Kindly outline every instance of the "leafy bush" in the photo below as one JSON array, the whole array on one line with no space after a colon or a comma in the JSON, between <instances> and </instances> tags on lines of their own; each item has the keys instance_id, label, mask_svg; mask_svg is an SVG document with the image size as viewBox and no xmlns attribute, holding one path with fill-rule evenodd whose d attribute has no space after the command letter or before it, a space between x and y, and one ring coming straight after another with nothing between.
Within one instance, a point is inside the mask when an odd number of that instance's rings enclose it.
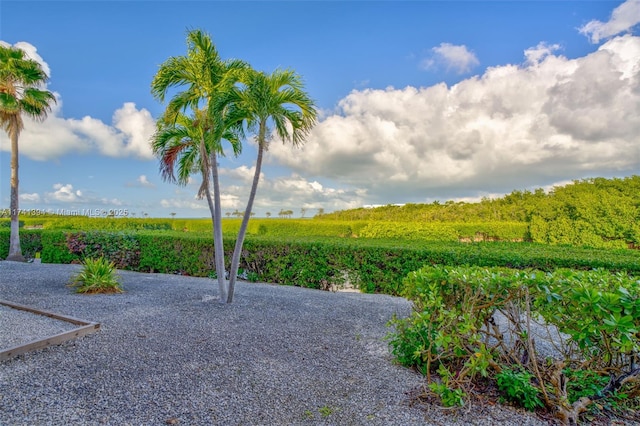
<instances>
[{"instance_id":1,"label":"leafy bush","mask_svg":"<svg viewBox=\"0 0 640 426\"><path fill-rule=\"evenodd\" d=\"M19 234L22 253L25 258L35 258L37 253L42 251L41 230L29 230L21 229ZM4 259L8 256L10 239L10 228L0 228L0 259Z\"/></svg>"},{"instance_id":2,"label":"leafy bush","mask_svg":"<svg viewBox=\"0 0 640 426\"><path fill-rule=\"evenodd\" d=\"M531 384L534 377L530 372L513 370L509 368L505 368L494 376L499 390L504 394L506 400L513 402L525 408L530 411L534 411L537 408L545 406L540 398L541 391L535 386Z\"/></svg>"},{"instance_id":3,"label":"leafy bush","mask_svg":"<svg viewBox=\"0 0 640 426\"><path fill-rule=\"evenodd\" d=\"M427 266L411 273L404 279L403 294L414 302L414 311L409 318L393 318L390 324L396 328L389 336L392 352L401 364L414 367L426 375L430 390L450 402L457 394L462 398L479 378L493 378L507 400L518 403L530 410L542 405L555 412L564 423L573 422L596 401L606 398L621 398L621 390L626 387L629 395L640 395L640 368L636 363L640 349L640 278L622 272L612 273L604 270L580 271L561 269L550 272L502 268ZM548 340L544 354L537 351L543 340ZM607 371L604 375L586 372ZM430 377L436 371L440 379Z\"/></svg>"},{"instance_id":4,"label":"leafy bush","mask_svg":"<svg viewBox=\"0 0 640 426\"><path fill-rule=\"evenodd\" d=\"M114 263L117 268L124 269L137 269L139 263L140 251L138 239L135 234L120 232L90 231L87 232L82 231L78 232L71 232L66 234L66 245L71 253L83 258L86 257L92 258L103 257Z\"/></svg>"},{"instance_id":5,"label":"leafy bush","mask_svg":"<svg viewBox=\"0 0 640 426\"><path fill-rule=\"evenodd\" d=\"M350 283L363 291L396 295L401 294L404 276L426 264L455 265L499 266L522 269L528 268L551 271L557 268L589 269L600 268L612 271L627 271L640 274L640 251L581 248L524 243L484 242L479 243L433 242L398 239L378 239L311 237L293 238L252 235L247 238L240 262L240 269L257 274L263 281L323 289L335 288ZM214 268L212 238L210 234L173 231L147 231L127 232L44 230L21 231L23 241L33 236L33 244L28 252L41 251L42 263L79 263L83 257L95 257L104 256L119 268L151 272L176 273L207 277ZM9 230L0 230L0 253L9 253ZM234 240L228 237L224 241L226 257L230 259Z\"/></svg>"},{"instance_id":6,"label":"leafy bush","mask_svg":"<svg viewBox=\"0 0 640 426\"><path fill-rule=\"evenodd\" d=\"M60 230L43 230L41 238L42 242L42 249L41 258L43 263L57 263L61 264L76 263L80 262L81 258L80 254L71 252L67 244L67 232Z\"/></svg>"},{"instance_id":7,"label":"leafy bush","mask_svg":"<svg viewBox=\"0 0 640 426\"><path fill-rule=\"evenodd\" d=\"M75 288L76 293L84 293L88 294L103 293L107 294L112 293L121 293L123 290L119 279L115 273L115 265L102 257L95 259L88 258L84 260L82 270L77 274L72 277L68 286Z\"/></svg>"},{"instance_id":8,"label":"leafy bush","mask_svg":"<svg viewBox=\"0 0 640 426\"><path fill-rule=\"evenodd\" d=\"M459 237L458 233L453 227L448 224L438 223L425 223L407 222L403 223L393 222L371 222L359 232L359 237L364 238L405 239L431 241L458 241Z\"/></svg>"}]
</instances>

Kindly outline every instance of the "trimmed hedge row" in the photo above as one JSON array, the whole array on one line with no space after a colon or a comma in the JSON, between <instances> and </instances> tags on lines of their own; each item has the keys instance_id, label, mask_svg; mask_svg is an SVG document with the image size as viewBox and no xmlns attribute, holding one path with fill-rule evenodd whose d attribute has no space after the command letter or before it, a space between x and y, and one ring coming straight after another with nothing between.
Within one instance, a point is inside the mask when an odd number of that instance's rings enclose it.
<instances>
[{"instance_id":1,"label":"trimmed hedge row","mask_svg":"<svg viewBox=\"0 0 640 426\"><path fill-rule=\"evenodd\" d=\"M529 240L528 224L523 222L481 222L477 223L455 222L422 222L342 221L315 219L267 219L257 218L249 222L247 235L262 235L280 238L303 237L349 237L390 239L388 238L434 241L460 241L494 240L517 241ZM168 219L146 218L98 218L82 216L59 217L37 216L27 216L21 219L21 227L51 230L55 229L84 231L89 230L112 231L176 231L208 234L212 233L212 224L210 219ZM223 234L230 237L236 237L242 220L235 218L224 218L222 222ZM0 218L0 229L10 224L9 218Z\"/></svg>"},{"instance_id":2,"label":"trimmed hedge row","mask_svg":"<svg viewBox=\"0 0 640 426\"><path fill-rule=\"evenodd\" d=\"M587 269L602 268L609 270L640 273L640 251L577 248L526 243L487 242L475 243L439 242L422 242L403 240L371 240L347 238L274 238L266 236L252 235L245 242L240 267L262 281L321 289L344 285L349 282L365 291L397 295L401 292L403 278L409 273L427 265L458 265L501 266L520 269L531 268L549 271L558 268ZM84 257L104 256L120 268L146 272L175 273L196 276L210 276L214 272L212 236L177 232L158 232L140 231L133 233L121 232L42 230L23 230L21 234L23 253L32 258L38 250L44 263L65 263L78 262ZM7 258L9 243L9 230L0 230L0 258ZM230 260L234 243L233 239L224 239L226 259Z\"/></svg>"}]
</instances>

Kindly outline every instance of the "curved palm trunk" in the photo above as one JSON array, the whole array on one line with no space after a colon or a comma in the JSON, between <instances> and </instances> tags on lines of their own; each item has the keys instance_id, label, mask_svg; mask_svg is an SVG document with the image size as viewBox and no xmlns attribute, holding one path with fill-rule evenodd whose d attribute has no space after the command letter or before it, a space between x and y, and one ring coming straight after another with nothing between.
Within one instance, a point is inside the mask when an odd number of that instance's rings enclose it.
<instances>
[{"instance_id":1,"label":"curved palm trunk","mask_svg":"<svg viewBox=\"0 0 640 426\"><path fill-rule=\"evenodd\" d=\"M18 133L15 131L10 132L11 146L11 160L10 164L11 170L10 187L11 185L10 196L10 246L7 260L18 261L26 261L22 254L19 235L19 188L18 170L19 166L18 157Z\"/></svg>"},{"instance_id":2,"label":"curved palm trunk","mask_svg":"<svg viewBox=\"0 0 640 426\"><path fill-rule=\"evenodd\" d=\"M221 206L220 195L219 178L216 153L211 153L211 171L214 189L214 193L213 226L214 246L216 270L220 294L220 303L224 303L226 298L225 268L224 253L221 219Z\"/></svg>"},{"instance_id":3,"label":"curved palm trunk","mask_svg":"<svg viewBox=\"0 0 640 426\"><path fill-rule=\"evenodd\" d=\"M258 142L258 151L255 171L250 194L239 231L234 250L232 259L229 280L229 286L228 290L227 303L231 303L233 299L235 285L239 264L241 254L248 224L251 214L253 204L257 190L261 170L266 132L266 123L262 120L260 124Z\"/></svg>"}]
</instances>

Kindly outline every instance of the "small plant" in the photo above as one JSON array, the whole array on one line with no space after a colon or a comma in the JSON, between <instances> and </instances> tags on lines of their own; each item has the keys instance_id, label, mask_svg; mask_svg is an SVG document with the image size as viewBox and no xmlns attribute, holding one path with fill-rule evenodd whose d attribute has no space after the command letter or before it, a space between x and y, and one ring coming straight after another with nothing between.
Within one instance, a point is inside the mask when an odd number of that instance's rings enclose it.
<instances>
[{"instance_id":1,"label":"small plant","mask_svg":"<svg viewBox=\"0 0 640 426\"><path fill-rule=\"evenodd\" d=\"M325 406L318 408L318 412L320 413L322 417L328 417L332 414L334 410L330 407L328 406Z\"/></svg>"},{"instance_id":2,"label":"small plant","mask_svg":"<svg viewBox=\"0 0 640 426\"><path fill-rule=\"evenodd\" d=\"M498 388L504 395L505 399L509 401L520 405L529 411L533 411L538 407L545 406L539 396L540 390L531 384L532 374L527 371L517 371L506 368L495 375Z\"/></svg>"},{"instance_id":3,"label":"small plant","mask_svg":"<svg viewBox=\"0 0 640 426\"><path fill-rule=\"evenodd\" d=\"M109 262L102 257L96 259L87 258L83 262L83 268L79 273L71 277L69 287L75 287L75 292L80 293L92 294L99 293L119 293L124 292L118 277L115 273L115 266L113 262Z\"/></svg>"},{"instance_id":4,"label":"small plant","mask_svg":"<svg viewBox=\"0 0 640 426\"><path fill-rule=\"evenodd\" d=\"M464 399L466 395L464 391L460 388L450 389L446 384L442 383L433 382L429 384L429 389L435 394L440 397L442 404L446 407L464 406Z\"/></svg>"},{"instance_id":5,"label":"small plant","mask_svg":"<svg viewBox=\"0 0 640 426\"><path fill-rule=\"evenodd\" d=\"M253 271L248 271L246 274L246 280L250 282L258 282L260 279L260 275L257 273Z\"/></svg>"}]
</instances>

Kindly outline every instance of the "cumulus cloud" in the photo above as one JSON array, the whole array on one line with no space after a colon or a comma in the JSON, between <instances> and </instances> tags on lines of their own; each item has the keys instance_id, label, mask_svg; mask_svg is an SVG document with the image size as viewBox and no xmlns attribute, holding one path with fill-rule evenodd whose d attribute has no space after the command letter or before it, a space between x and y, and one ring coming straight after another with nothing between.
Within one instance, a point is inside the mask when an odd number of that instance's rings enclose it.
<instances>
[{"instance_id":1,"label":"cumulus cloud","mask_svg":"<svg viewBox=\"0 0 640 426\"><path fill-rule=\"evenodd\" d=\"M598 20L592 20L579 29L580 33L588 37L592 43L599 43L600 41L622 33L627 32L640 23L640 0L628 0L613 10L610 19L606 22L602 22Z\"/></svg>"},{"instance_id":2,"label":"cumulus cloud","mask_svg":"<svg viewBox=\"0 0 640 426\"><path fill-rule=\"evenodd\" d=\"M72 203L85 201L87 200L83 200L83 196L82 191L74 189L72 184L65 184L57 183L53 185L54 192L47 192L45 195L45 200L48 202L57 202Z\"/></svg>"},{"instance_id":3,"label":"cumulus cloud","mask_svg":"<svg viewBox=\"0 0 640 426\"><path fill-rule=\"evenodd\" d=\"M318 209L322 208L326 211L340 210L354 208L361 206L366 198L366 190L340 189L322 184L316 180L310 180L296 173L290 175L273 177L263 174L258 189L254 205L254 212L261 216L268 211L274 214L283 209ZM229 212L237 210L244 211L250 189L251 181L248 177L253 175L253 170L243 166L235 168L221 168L222 184L221 204L223 211ZM192 209L204 210L208 209L206 200L196 200L195 191L176 191L175 196L161 200L161 207L168 209Z\"/></svg>"},{"instance_id":4,"label":"cumulus cloud","mask_svg":"<svg viewBox=\"0 0 640 426\"><path fill-rule=\"evenodd\" d=\"M335 179L346 185L368 190L367 204L419 201L440 196L462 197L482 191L505 192L584 176L639 173L640 162L640 38L626 35L609 40L596 51L582 58L570 59L553 54L560 47L542 44L526 51L523 66L509 65L488 68L483 75L467 79L450 87L442 83L430 87L376 90L355 90L339 102L338 113L326 117L313 129L304 147L295 150L274 141L270 148L270 158L300 174Z\"/></svg>"},{"instance_id":5,"label":"cumulus cloud","mask_svg":"<svg viewBox=\"0 0 640 426\"><path fill-rule=\"evenodd\" d=\"M526 65L534 65L542 61L547 56L552 54L556 51L561 49L561 46L558 44L549 44L545 42L540 42L537 46L526 49L524 53L526 60Z\"/></svg>"},{"instance_id":6,"label":"cumulus cloud","mask_svg":"<svg viewBox=\"0 0 640 426\"><path fill-rule=\"evenodd\" d=\"M102 197L98 196L90 190L86 190L76 189L73 184L67 183L57 183L51 186L53 191L45 192L42 196L36 193L20 196L27 201L35 203L42 200L46 205L55 207L62 206L74 208L79 205L92 207L114 208L123 206L124 203L119 199Z\"/></svg>"},{"instance_id":7,"label":"cumulus cloud","mask_svg":"<svg viewBox=\"0 0 640 426\"><path fill-rule=\"evenodd\" d=\"M127 102L113 113L111 125L88 115L80 119L64 118L62 112L62 99L58 93L54 93L57 100L47 118L42 122L36 122L27 117L23 117L25 125L20 135L20 153L32 159L43 161L54 159L69 153L80 153L95 152L112 157L131 157L148 160L153 158L149 140L155 129L155 123L149 111L143 108L139 110L134 103ZM42 60L34 46L25 42L18 42L14 46L23 49L29 57L39 62L49 75L50 70L48 64ZM5 132L0 132L0 150L10 151L10 142Z\"/></svg>"},{"instance_id":8,"label":"cumulus cloud","mask_svg":"<svg viewBox=\"0 0 640 426\"><path fill-rule=\"evenodd\" d=\"M476 66L479 65L479 61L474 53L468 49L465 45L455 45L448 43L441 43L440 45L432 48L432 55L422 61L421 66L425 69L432 69L442 65L449 71L453 70L459 74L463 74L468 72Z\"/></svg>"},{"instance_id":9,"label":"cumulus cloud","mask_svg":"<svg viewBox=\"0 0 640 426\"><path fill-rule=\"evenodd\" d=\"M131 187L156 188L155 184L151 183L148 179L146 175L140 175L136 180L135 182L130 182L126 184L126 186Z\"/></svg>"}]
</instances>

